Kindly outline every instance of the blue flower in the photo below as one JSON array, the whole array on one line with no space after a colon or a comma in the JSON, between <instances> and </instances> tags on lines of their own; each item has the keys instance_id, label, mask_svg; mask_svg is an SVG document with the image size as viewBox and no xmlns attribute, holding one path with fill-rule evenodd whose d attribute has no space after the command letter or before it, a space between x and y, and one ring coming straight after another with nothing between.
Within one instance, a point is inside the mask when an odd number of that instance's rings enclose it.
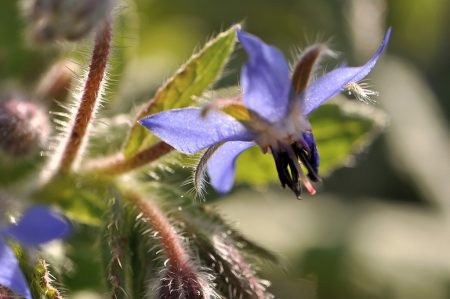
<instances>
[{"instance_id":1,"label":"blue flower","mask_svg":"<svg viewBox=\"0 0 450 299\"><path fill-rule=\"evenodd\" d=\"M32 299L32 297L25 278L19 266L19 263L14 253L6 243L5 238L10 238L15 240L24 246L33 246L40 245L47 242L67 236L71 232L71 227L68 221L62 216L51 211L43 206L34 206L27 210L18 223L7 227L0 228L0 285L5 287L28 299Z\"/></svg>"},{"instance_id":2,"label":"blue flower","mask_svg":"<svg viewBox=\"0 0 450 299\"><path fill-rule=\"evenodd\" d=\"M276 48L266 44L256 37L243 31L238 31L238 38L247 53L249 58L241 73L242 99L229 100L215 105L217 109L208 109L207 114L204 109L191 107L164 111L140 120L141 124L179 151L190 154L206 148L213 148L214 151L208 161L207 167L212 186L220 193L228 192L233 184L236 159L242 152L255 145L259 146L264 153L271 152L274 158L280 181L283 187L288 186L299 197L301 193L302 183L311 194L316 193L310 181L318 181L319 155L307 116L327 100L345 89L350 84L356 84L368 75L388 43L390 32L389 28L381 45L372 58L365 65L358 67L340 66L309 84L311 74L315 64L326 51L320 46L308 48L302 56L291 77L288 65L282 53ZM306 176L303 167L309 172Z\"/></svg>"}]
</instances>

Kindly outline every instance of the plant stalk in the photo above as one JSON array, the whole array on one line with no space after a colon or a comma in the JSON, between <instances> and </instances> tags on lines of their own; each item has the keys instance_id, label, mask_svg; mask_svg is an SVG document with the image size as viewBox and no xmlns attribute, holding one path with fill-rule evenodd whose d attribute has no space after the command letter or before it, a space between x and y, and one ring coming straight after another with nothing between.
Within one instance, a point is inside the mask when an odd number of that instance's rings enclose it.
<instances>
[{"instance_id":1,"label":"plant stalk","mask_svg":"<svg viewBox=\"0 0 450 299\"><path fill-rule=\"evenodd\" d=\"M69 171L73 168L74 163L81 154L82 146L86 141L88 128L93 119L98 102L102 84L105 78L106 69L111 47L112 33L112 25L109 19L98 31L95 38L95 43L87 77L78 109L72 126L68 135L67 141L63 149L61 157L56 169L57 174Z\"/></svg>"},{"instance_id":2,"label":"plant stalk","mask_svg":"<svg viewBox=\"0 0 450 299\"><path fill-rule=\"evenodd\" d=\"M121 175L141 167L158 159L172 151L173 147L164 142L161 141L139 152L128 158L121 153L99 160L95 160L88 163L85 169L87 172L91 172L111 176Z\"/></svg>"},{"instance_id":3,"label":"plant stalk","mask_svg":"<svg viewBox=\"0 0 450 299\"><path fill-rule=\"evenodd\" d=\"M189 257L184 248L181 240L172 225L164 214L152 201L146 200L138 194L134 192L126 192L127 197L130 201L142 214L159 237L164 250L171 266L178 268L183 268L187 266L189 261Z\"/></svg>"}]
</instances>

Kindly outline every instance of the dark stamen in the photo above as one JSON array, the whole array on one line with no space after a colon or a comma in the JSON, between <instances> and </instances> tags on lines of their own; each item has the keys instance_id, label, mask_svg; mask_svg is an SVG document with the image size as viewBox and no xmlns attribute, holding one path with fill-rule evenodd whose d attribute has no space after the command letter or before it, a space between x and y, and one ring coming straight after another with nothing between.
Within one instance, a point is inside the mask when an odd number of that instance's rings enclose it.
<instances>
[{"instance_id":1,"label":"dark stamen","mask_svg":"<svg viewBox=\"0 0 450 299\"><path fill-rule=\"evenodd\" d=\"M307 176L314 182L316 182L320 181L320 177L317 173L317 171L312 165L310 162L311 160L310 158L304 149L300 149L295 151L297 155L301 161L303 165L307 168L308 172Z\"/></svg>"},{"instance_id":2,"label":"dark stamen","mask_svg":"<svg viewBox=\"0 0 450 299\"><path fill-rule=\"evenodd\" d=\"M271 149L275 162L280 182L283 188L287 185L295 194L299 199L302 192L299 178L299 174L295 165L295 163L290 157L286 151L275 151Z\"/></svg>"}]
</instances>

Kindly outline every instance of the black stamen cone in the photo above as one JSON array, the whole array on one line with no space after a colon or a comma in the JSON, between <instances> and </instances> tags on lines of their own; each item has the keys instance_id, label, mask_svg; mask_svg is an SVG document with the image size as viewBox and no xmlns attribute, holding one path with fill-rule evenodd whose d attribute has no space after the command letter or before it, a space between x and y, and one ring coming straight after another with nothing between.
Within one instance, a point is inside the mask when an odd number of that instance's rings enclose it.
<instances>
[{"instance_id":1,"label":"black stamen cone","mask_svg":"<svg viewBox=\"0 0 450 299\"><path fill-rule=\"evenodd\" d=\"M302 192L301 186L297 169L294 162L289 156L288 153L283 151L279 152L272 150L272 154L274 158L280 182L284 189L286 185L294 192L299 200Z\"/></svg>"},{"instance_id":2,"label":"black stamen cone","mask_svg":"<svg viewBox=\"0 0 450 299\"><path fill-rule=\"evenodd\" d=\"M318 174L318 168L315 162L314 157L310 157L304 147L300 147L297 143L293 143L292 147L295 153L302 163L307 169L308 170L308 174L307 175L310 180L314 182L318 182L321 180L319 175Z\"/></svg>"}]
</instances>

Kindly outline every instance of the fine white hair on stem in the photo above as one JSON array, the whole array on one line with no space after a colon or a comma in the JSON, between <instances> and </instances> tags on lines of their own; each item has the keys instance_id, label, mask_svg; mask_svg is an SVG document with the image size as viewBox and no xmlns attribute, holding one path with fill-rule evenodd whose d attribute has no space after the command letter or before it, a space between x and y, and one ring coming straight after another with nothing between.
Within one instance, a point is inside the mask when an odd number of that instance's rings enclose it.
<instances>
[{"instance_id":1,"label":"fine white hair on stem","mask_svg":"<svg viewBox=\"0 0 450 299\"><path fill-rule=\"evenodd\" d=\"M80 95L75 97L78 103L77 108L71 112L72 117L68 121L65 132L61 134L61 139L46 167L41 174L40 182L45 183L55 174L69 171L77 168L86 145L90 129L92 122L95 117L105 90L107 78L108 60L111 49L112 31L111 20L107 20L97 31L92 52L89 68L85 73Z\"/></svg>"},{"instance_id":2,"label":"fine white hair on stem","mask_svg":"<svg viewBox=\"0 0 450 299\"><path fill-rule=\"evenodd\" d=\"M208 271L210 270L196 265L193 261L183 267L177 268L171 268L168 261L166 262L159 272L159 278L150 281L149 285L148 294L153 298L166 298L167 293L176 295L176 298L182 299L197 298L214 299L218 299L222 298L216 291L214 282L215 276Z\"/></svg>"},{"instance_id":3,"label":"fine white hair on stem","mask_svg":"<svg viewBox=\"0 0 450 299\"><path fill-rule=\"evenodd\" d=\"M196 198L203 200L205 199L205 192L206 178L207 162L215 152L223 143L219 143L212 146L207 149L192 166L192 174L188 181L184 184L192 184L192 190Z\"/></svg>"},{"instance_id":4,"label":"fine white hair on stem","mask_svg":"<svg viewBox=\"0 0 450 299\"><path fill-rule=\"evenodd\" d=\"M228 237L224 232L220 234L214 234L212 237L213 244L217 252L225 261L231 265L230 270L238 279L244 291L252 296L252 298L265 299L272 299L275 297L266 290L270 285L270 281L263 280L257 277L256 273L251 264L249 264L239 250ZM233 292L237 292L236 288Z\"/></svg>"},{"instance_id":5,"label":"fine white hair on stem","mask_svg":"<svg viewBox=\"0 0 450 299\"><path fill-rule=\"evenodd\" d=\"M74 116L77 112L83 92L84 86L89 69L85 69L82 75L77 78L75 78L78 82L73 91L72 101L68 104L57 102L57 105L63 109L63 111L50 112L53 116L57 116L52 120L56 125L56 130L58 133L53 139L49 146L49 149L45 153L46 156L51 157L45 170L42 174L41 180L44 182L55 172L58 166L57 163L61 157L68 140L71 129L74 124ZM102 106L104 99L105 90L107 89L108 76L106 68L104 76L101 82L92 116L90 117L94 120L96 118L98 111ZM75 167L79 165L80 160L87 148L87 138L84 138L80 148L80 153L74 163ZM87 129L87 135L90 135L93 124L92 120Z\"/></svg>"}]
</instances>

